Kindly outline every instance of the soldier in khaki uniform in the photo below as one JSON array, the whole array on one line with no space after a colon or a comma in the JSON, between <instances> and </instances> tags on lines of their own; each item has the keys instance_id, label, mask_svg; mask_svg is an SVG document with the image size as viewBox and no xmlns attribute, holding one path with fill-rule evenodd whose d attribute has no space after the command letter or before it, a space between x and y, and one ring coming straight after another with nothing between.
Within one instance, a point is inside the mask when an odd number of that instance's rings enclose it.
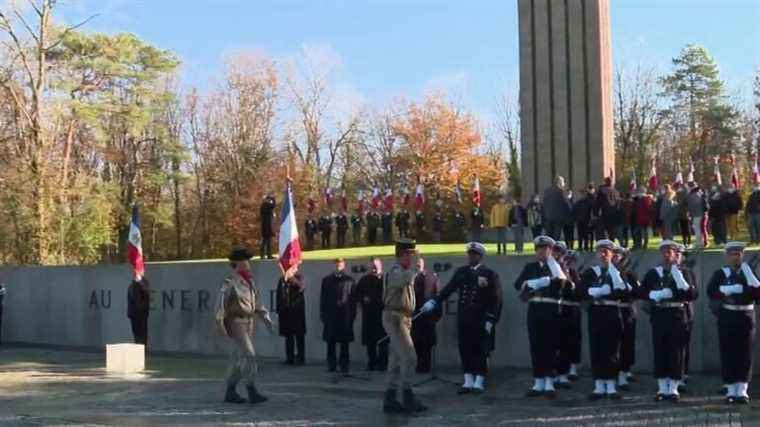
<instances>
[{"instance_id":1,"label":"soldier in khaki uniform","mask_svg":"<svg viewBox=\"0 0 760 427\"><path fill-rule=\"evenodd\" d=\"M383 405L384 412L399 412L412 413L427 410L413 395L411 382L416 368L417 358L411 336L412 316L416 306L414 287L414 280L417 273L412 259L415 252L415 241L408 239L399 239L396 244L396 252L397 262L386 275L384 297L383 326L390 339L390 350L388 372L389 377ZM403 405L397 401L397 390L400 386L402 390Z\"/></svg>"},{"instance_id":2,"label":"soldier in khaki uniform","mask_svg":"<svg viewBox=\"0 0 760 427\"><path fill-rule=\"evenodd\" d=\"M224 401L232 403L246 403L245 399L236 392L236 386L241 379L245 380L250 403L254 404L266 401L268 399L257 392L254 381L257 368L255 352L253 342L255 328L254 315L259 316L271 332L273 328L273 323L266 308L262 305L259 291L254 283L250 269L249 260L254 256L245 249L235 249L229 256L229 260L234 271L226 277L221 287L216 309L215 319L217 328L221 334L230 338L236 344L230 361L227 379L227 388Z\"/></svg>"}]
</instances>

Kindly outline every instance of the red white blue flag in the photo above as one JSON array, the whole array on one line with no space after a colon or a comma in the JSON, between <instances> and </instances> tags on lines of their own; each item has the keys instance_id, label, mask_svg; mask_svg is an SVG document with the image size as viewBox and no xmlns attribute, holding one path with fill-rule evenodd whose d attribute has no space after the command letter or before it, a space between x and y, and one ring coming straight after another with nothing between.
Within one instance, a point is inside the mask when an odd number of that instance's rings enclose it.
<instances>
[{"instance_id":1,"label":"red white blue flag","mask_svg":"<svg viewBox=\"0 0 760 427\"><path fill-rule=\"evenodd\" d=\"M476 175L474 179L472 198L473 204L473 205L477 207L481 207L481 201L480 184L479 179Z\"/></svg>"},{"instance_id":2,"label":"red white blue flag","mask_svg":"<svg viewBox=\"0 0 760 427\"><path fill-rule=\"evenodd\" d=\"M752 169L753 183L756 185L760 184L760 170L758 167L758 155L753 156L753 165Z\"/></svg>"},{"instance_id":3,"label":"red white blue flag","mask_svg":"<svg viewBox=\"0 0 760 427\"><path fill-rule=\"evenodd\" d=\"M281 213L281 221L279 235L279 263L284 275L284 273L301 263L302 255L297 226L290 183L287 183L283 205Z\"/></svg>"},{"instance_id":4,"label":"red white blue flag","mask_svg":"<svg viewBox=\"0 0 760 427\"><path fill-rule=\"evenodd\" d=\"M144 273L144 262L141 242L142 242L140 227L139 212L137 204L134 204L132 212L132 216L127 244L127 256L128 262L132 265L135 276L143 277Z\"/></svg>"}]
</instances>

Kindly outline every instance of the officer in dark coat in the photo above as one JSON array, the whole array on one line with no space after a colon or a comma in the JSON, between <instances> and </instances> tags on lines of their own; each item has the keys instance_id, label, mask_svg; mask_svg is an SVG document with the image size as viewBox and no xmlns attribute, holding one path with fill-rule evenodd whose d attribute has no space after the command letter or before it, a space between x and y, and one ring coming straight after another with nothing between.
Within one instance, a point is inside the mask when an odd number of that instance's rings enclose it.
<instances>
[{"instance_id":1,"label":"officer in dark coat","mask_svg":"<svg viewBox=\"0 0 760 427\"><path fill-rule=\"evenodd\" d=\"M558 389L571 389L570 381L577 379L577 366L580 362L581 330L580 324L581 312L581 302L583 298L579 291L580 287L576 286L574 291L568 292L559 302L559 337L558 352L556 360L556 371L557 375L554 380L554 386ZM573 260L578 257L569 250L564 242L557 242L553 249L553 255L559 264L566 277L573 283L580 283L579 276L573 265Z\"/></svg>"},{"instance_id":2,"label":"officer in dark coat","mask_svg":"<svg viewBox=\"0 0 760 427\"><path fill-rule=\"evenodd\" d=\"M261 259L267 258L269 259L273 259L272 253L271 240L274 235L273 223L274 211L276 207L276 202L273 194L269 193L264 198L260 207L261 242L260 253Z\"/></svg>"},{"instance_id":3,"label":"officer in dark coat","mask_svg":"<svg viewBox=\"0 0 760 427\"><path fill-rule=\"evenodd\" d=\"M452 236L454 236L454 242L462 242L466 240L466 219L463 213L458 209L456 209L453 214L452 223Z\"/></svg>"},{"instance_id":4,"label":"officer in dark coat","mask_svg":"<svg viewBox=\"0 0 760 427\"><path fill-rule=\"evenodd\" d=\"M591 302L588 312L588 331L589 337L591 366L594 379L594 389L590 397L591 401L605 397L616 399L620 398L616 387L620 369L620 354L623 337L623 319L621 313L621 300L632 291L622 277L621 273L612 261L613 256L617 246L613 241L604 239L597 242L596 249L600 263L585 270L581 275L581 285Z\"/></svg>"},{"instance_id":5,"label":"officer in dark coat","mask_svg":"<svg viewBox=\"0 0 760 427\"><path fill-rule=\"evenodd\" d=\"M364 221L361 215L360 215L358 211L352 215L350 219L351 226L352 230L352 241L353 245L357 246L361 246L361 229Z\"/></svg>"},{"instance_id":6,"label":"officer in dark coat","mask_svg":"<svg viewBox=\"0 0 760 427\"><path fill-rule=\"evenodd\" d=\"M445 220L443 213L441 211L437 211L433 218L433 223L432 227L434 236L434 243L441 243L444 230Z\"/></svg>"},{"instance_id":7,"label":"officer in dark coat","mask_svg":"<svg viewBox=\"0 0 760 427\"><path fill-rule=\"evenodd\" d=\"M383 268L382 261L378 258L372 258L371 263L371 271L359 279L354 294L355 300L362 313L362 344L367 348L367 371L386 371L388 362L388 339L378 343L386 334L382 324L383 298Z\"/></svg>"},{"instance_id":8,"label":"officer in dark coat","mask_svg":"<svg viewBox=\"0 0 760 427\"><path fill-rule=\"evenodd\" d=\"M729 242L725 248L727 265L714 272L707 287L707 292L711 302L711 307L718 320L719 347L723 382L726 386L726 403L749 404L748 386L752 375L752 358L755 329L755 314L754 305L760 298L760 282L755 275L751 266L743 261L744 242Z\"/></svg>"},{"instance_id":9,"label":"officer in dark coat","mask_svg":"<svg viewBox=\"0 0 760 427\"><path fill-rule=\"evenodd\" d=\"M420 240L424 239L424 234L426 231L425 216L422 211L418 210L415 215L416 240L419 242Z\"/></svg>"},{"instance_id":10,"label":"officer in dark coat","mask_svg":"<svg viewBox=\"0 0 760 427\"><path fill-rule=\"evenodd\" d=\"M628 382L634 382L635 378L632 373L632 368L635 363L636 341L637 309L635 296L639 294L640 283L629 261L629 252L624 248L620 246L616 246L614 253L612 262L620 272L623 280L631 290L621 296L620 305L620 310L623 322L622 341L620 353L620 369L617 382L619 390L627 391L630 387Z\"/></svg>"},{"instance_id":11,"label":"officer in dark coat","mask_svg":"<svg viewBox=\"0 0 760 427\"><path fill-rule=\"evenodd\" d=\"M471 212L471 227L472 239L475 241L480 241L483 228L484 228L484 216L482 211L479 206L475 206Z\"/></svg>"},{"instance_id":12,"label":"officer in dark coat","mask_svg":"<svg viewBox=\"0 0 760 427\"><path fill-rule=\"evenodd\" d=\"M377 242L377 231L380 226L380 217L376 211L373 211L369 213L368 212L366 221L367 223L367 237L369 245L375 245Z\"/></svg>"},{"instance_id":13,"label":"officer in dark coat","mask_svg":"<svg viewBox=\"0 0 760 427\"><path fill-rule=\"evenodd\" d=\"M304 227L306 238L306 250L315 250L315 238L318 232L318 226L316 222L313 217L309 216L305 222Z\"/></svg>"},{"instance_id":14,"label":"officer in dark coat","mask_svg":"<svg viewBox=\"0 0 760 427\"><path fill-rule=\"evenodd\" d=\"M337 234L337 247L342 248L346 246L346 238L349 225L347 216L345 212L341 212L335 219L336 228Z\"/></svg>"},{"instance_id":15,"label":"officer in dark coat","mask_svg":"<svg viewBox=\"0 0 760 427\"><path fill-rule=\"evenodd\" d=\"M654 373L658 383L658 390L655 401L670 400L677 401L680 397L678 387L684 373L685 353L688 342L688 319L687 308L688 302L695 300L698 294L696 287L685 279L684 271L677 264L679 244L665 239L660 245L662 260L661 264L649 270L644 277L639 293L639 297L648 300L651 305L650 319L652 327L654 362Z\"/></svg>"},{"instance_id":16,"label":"officer in dark coat","mask_svg":"<svg viewBox=\"0 0 760 427\"><path fill-rule=\"evenodd\" d=\"M416 372L421 373L427 373L431 371L432 365L432 349L437 344L435 327L442 314L442 307L438 306L434 312L428 315L419 317L413 321L412 325L411 334L417 356L417 361ZM415 299L416 303L415 311L421 310L424 303L436 297L439 291L439 279L436 273L426 270L424 258L418 257L416 267L418 272L414 282Z\"/></svg>"},{"instance_id":17,"label":"officer in dark coat","mask_svg":"<svg viewBox=\"0 0 760 427\"><path fill-rule=\"evenodd\" d=\"M392 239L392 228L394 220L393 213L388 211L387 211L382 214L381 223L383 243L387 244L391 243Z\"/></svg>"},{"instance_id":18,"label":"officer in dark coat","mask_svg":"<svg viewBox=\"0 0 760 427\"><path fill-rule=\"evenodd\" d=\"M347 375L350 361L349 345L354 339L353 325L356 315L354 296L354 279L345 273L345 261L341 258L335 260L336 270L322 280L320 298L320 318L323 323L323 339L327 344L327 363L329 372L335 372L337 364L342 372ZM336 364L336 347L339 343L340 347L339 360Z\"/></svg>"},{"instance_id":19,"label":"officer in dark coat","mask_svg":"<svg viewBox=\"0 0 760 427\"><path fill-rule=\"evenodd\" d=\"M148 320L150 308L150 286L148 280L144 277L137 275L132 281L128 288L127 295L127 315L130 320L132 330L135 343L147 346L148 328Z\"/></svg>"},{"instance_id":20,"label":"officer in dark coat","mask_svg":"<svg viewBox=\"0 0 760 427\"><path fill-rule=\"evenodd\" d=\"M408 237L410 224L411 216L409 212L406 208L404 208L397 213L395 220L395 225L397 226L399 237L405 238Z\"/></svg>"},{"instance_id":21,"label":"officer in dark coat","mask_svg":"<svg viewBox=\"0 0 760 427\"><path fill-rule=\"evenodd\" d=\"M557 244L550 236L539 235L534 239L537 261L527 263L513 285L523 300L528 302L527 320L531 357L533 369L534 385L526 394L527 397L545 396L550 399L556 398L556 391L554 387L554 371L559 348L560 313L559 301L575 293L575 285L567 277L556 260L552 257L552 248Z\"/></svg>"},{"instance_id":22,"label":"officer in dark coat","mask_svg":"<svg viewBox=\"0 0 760 427\"><path fill-rule=\"evenodd\" d=\"M305 361L305 351L304 338L306 331L304 287L305 283L301 274L295 269L291 269L285 276L280 278L276 290L276 309L279 319L279 335L285 338L286 360L285 365L303 365Z\"/></svg>"},{"instance_id":23,"label":"officer in dark coat","mask_svg":"<svg viewBox=\"0 0 760 427\"><path fill-rule=\"evenodd\" d=\"M319 222L319 229L321 237L321 245L322 249L329 249L330 245L331 236L333 219L331 215L326 213L320 217Z\"/></svg>"},{"instance_id":24,"label":"officer in dark coat","mask_svg":"<svg viewBox=\"0 0 760 427\"><path fill-rule=\"evenodd\" d=\"M487 372L487 359L493 345L494 328L500 317L502 302L502 290L498 273L481 264L486 252L485 246L477 242L469 242L466 247L469 265L458 268L449 282L436 297L423 304L422 312L430 312L441 306L453 292L458 292L457 323L457 332L459 352L464 373L464 385L459 389L459 394L474 393L479 394L485 390L485 376Z\"/></svg>"}]
</instances>

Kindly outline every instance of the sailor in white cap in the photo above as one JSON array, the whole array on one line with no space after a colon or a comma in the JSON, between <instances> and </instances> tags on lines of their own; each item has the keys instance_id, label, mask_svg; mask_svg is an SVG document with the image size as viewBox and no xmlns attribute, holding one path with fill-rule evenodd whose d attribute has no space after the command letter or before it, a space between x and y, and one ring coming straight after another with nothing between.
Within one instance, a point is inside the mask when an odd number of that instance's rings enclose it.
<instances>
[{"instance_id":1,"label":"sailor in white cap","mask_svg":"<svg viewBox=\"0 0 760 427\"><path fill-rule=\"evenodd\" d=\"M581 273L581 282L591 303L589 311L588 331L589 335L591 368L594 379L594 389L589 398L595 400L607 397L613 399L620 399L616 387L620 366L620 355L623 333L623 325L620 309L621 299L631 290L623 279L620 272L612 262L613 255L617 245L608 239L598 240L595 246L599 263L587 269Z\"/></svg>"},{"instance_id":2,"label":"sailor in white cap","mask_svg":"<svg viewBox=\"0 0 760 427\"><path fill-rule=\"evenodd\" d=\"M621 246L617 246L614 251L612 262L619 271L623 280L630 289L630 292L624 294L620 301L620 311L623 323L623 336L621 345L620 364L620 370L617 383L620 390L627 391L630 387L629 382L635 382L635 378L632 373L632 367L635 362L635 350L637 315L636 302L635 297L639 290L640 284L631 264L628 260L630 252Z\"/></svg>"},{"instance_id":3,"label":"sailor in white cap","mask_svg":"<svg viewBox=\"0 0 760 427\"><path fill-rule=\"evenodd\" d=\"M500 317L502 302L502 292L500 279L497 273L482 264L487 250L480 242L471 242L466 245L468 265L460 267L455 271L451 279L435 298L431 299L420 309L425 313L439 307L454 293L458 292L457 317L458 346L464 375L464 382L459 391L460 395L471 393L478 394L484 392L488 353L493 349L495 326Z\"/></svg>"},{"instance_id":4,"label":"sailor in white cap","mask_svg":"<svg viewBox=\"0 0 760 427\"><path fill-rule=\"evenodd\" d=\"M575 287L552 254L552 249L556 243L550 236L537 236L534 241L537 261L527 263L513 285L528 302L527 321L534 381L533 387L525 394L529 397L544 396L550 399L557 397L554 385L554 374L559 348L559 307L562 300L573 292Z\"/></svg>"},{"instance_id":5,"label":"sailor in white cap","mask_svg":"<svg viewBox=\"0 0 760 427\"><path fill-rule=\"evenodd\" d=\"M648 271L643 279L639 294L640 298L649 300L652 306L650 316L652 331L654 362L654 374L658 384L658 391L655 397L656 401L669 400L676 401L680 398L678 387L683 377L684 372L686 347L688 343L688 322L687 303L697 298L697 289L686 277L683 270L677 265L679 244L670 240L663 240L659 247L662 258L661 263Z\"/></svg>"},{"instance_id":6,"label":"sailor in white cap","mask_svg":"<svg viewBox=\"0 0 760 427\"><path fill-rule=\"evenodd\" d=\"M554 386L558 389L571 389L571 381L578 378L577 368L580 363L581 343L581 302L584 296L579 292L581 287L576 287L573 291L563 297L559 303L559 346L555 369L557 374L554 380ZM577 254L567 248L563 242L557 242L553 249L553 255L557 260L568 279L574 283L580 283L578 274L574 267L574 263L577 259Z\"/></svg>"},{"instance_id":7,"label":"sailor in white cap","mask_svg":"<svg viewBox=\"0 0 760 427\"><path fill-rule=\"evenodd\" d=\"M755 325L755 315L754 306L760 297L760 283L751 266L743 260L745 244L740 242L728 242L725 247L726 266L714 272L707 287L708 296L717 306L717 314L722 379L726 387L726 403L746 404L749 402L748 387L752 372L752 359Z\"/></svg>"}]
</instances>

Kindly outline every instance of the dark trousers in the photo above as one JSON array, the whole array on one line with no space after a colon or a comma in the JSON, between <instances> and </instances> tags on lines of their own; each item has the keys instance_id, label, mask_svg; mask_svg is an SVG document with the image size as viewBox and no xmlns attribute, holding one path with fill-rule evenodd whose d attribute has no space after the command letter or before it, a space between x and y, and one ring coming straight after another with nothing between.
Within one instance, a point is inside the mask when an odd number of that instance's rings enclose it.
<instances>
[{"instance_id":1,"label":"dark trousers","mask_svg":"<svg viewBox=\"0 0 760 427\"><path fill-rule=\"evenodd\" d=\"M752 374L752 357L755 328L754 311L732 311L721 309L718 318L719 343L721 360L721 372L724 384L733 384L739 382L749 382Z\"/></svg>"},{"instance_id":2,"label":"dark trousers","mask_svg":"<svg viewBox=\"0 0 760 427\"><path fill-rule=\"evenodd\" d=\"M631 368L635 363L635 352L636 330L636 319L632 312L632 308L622 308L621 310L623 318L623 335L620 360L621 370L625 372L630 372Z\"/></svg>"},{"instance_id":3,"label":"dark trousers","mask_svg":"<svg viewBox=\"0 0 760 427\"><path fill-rule=\"evenodd\" d=\"M713 237L716 244L725 244L727 241L727 228L726 221L725 217L711 219L711 224Z\"/></svg>"},{"instance_id":4,"label":"dark trousers","mask_svg":"<svg viewBox=\"0 0 760 427\"><path fill-rule=\"evenodd\" d=\"M527 317L529 340L533 374L534 378L552 377L556 361L559 348L559 316L557 304L551 303L529 303Z\"/></svg>"},{"instance_id":5,"label":"dark trousers","mask_svg":"<svg viewBox=\"0 0 760 427\"><path fill-rule=\"evenodd\" d=\"M681 380L684 372L686 347L688 343L687 339L688 325L686 313L684 308L660 308L654 307L650 316L652 324L652 333L654 357L654 374L656 378L669 378L677 380Z\"/></svg>"},{"instance_id":6,"label":"dark trousers","mask_svg":"<svg viewBox=\"0 0 760 427\"><path fill-rule=\"evenodd\" d=\"M305 360L305 354L304 335L287 335L285 339L286 359L288 363L296 363L294 362L303 363Z\"/></svg>"},{"instance_id":7,"label":"dark trousers","mask_svg":"<svg viewBox=\"0 0 760 427\"><path fill-rule=\"evenodd\" d=\"M686 341L684 351L684 375L689 376L690 356L690 345L694 322L692 317L687 323L686 337Z\"/></svg>"},{"instance_id":8,"label":"dark trousers","mask_svg":"<svg viewBox=\"0 0 760 427\"><path fill-rule=\"evenodd\" d=\"M415 350L417 354L417 362L416 371L419 373L427 373L431 371L432 367L432 356L433 346L427 345L416 345Z\"/></svg>"},{"instance_id":9,"label":"dark trousers","mask_svg":"<svg viewBox=\"0 0 760 427\"><path fill-rule=\"evenodd\" d=\"M546 225L546 234L556 240L561 240L561 234L563 226L563 222L552 221L548 221Z\"/></svg>"},{"instance_id":10,"label":"dark trousers","mask_svg":"<svg viewBox=\"0 0 760 427\"><path fill-rule=\"evenodd\" d=\"M314 250L315 248L315 236L311 234L307 234L306 237L306 249L309 250Z\"/></svg>"},{"instance_id":11,"label":"dark trousers","mask_svg":"<svg viewBox=\"0 0 760 427\"><path fill-rule=\"evenodd\" d=\"M408 229L406 228L399 228L398 230L399 234L399 237L405 238L403 237L408 237Z\"/></svg>"},{"instance_id":12,"label":"dark trousers","mask_svg":"<svg viewBox=\"0 0 760 427\"><path fill-rule=\"evenodd\" d=\"M341 248L345 247L346 244L346 240L347 230L343 229L337 231L337 248Z\"/></svg>"},{"instance_id":13,"label":"dark trousers","mask_svg":"<svg viewBox=\"0 0 760 427\"><path fill-rule=\"evenodd\" d=\"M330 244L330 232L322 232L321 235L321 245L322 249L326 249L329 248Z\"/></svg>"},{"instance_id":14,"label":"dark trousers","mask_svg":"<svg viewBox=\"0 0 760 427\"><path fill-rule=\"evenodd\" d=\"M360 245L361 243L361 229L358 227L352 229L352 236L353 244L356 245Z\"/></svg>"},{"instance_id":15,"label":"dark trousers","mask_svg":"<svg viewBox=\"0 0 760 427\"><path fill-rule=\"evenodd\" d=\"M555 367L558 374L563 375L568 373L570 369L570 365L580 363L581 344L582 340L581 333L581 311L579 306L571 306L563 305L561 309L559 324L559 349Z\"/></svg>"},{"instance_id":16,"label":"dark trousers","mask_svg":"<svg viewBox=\"0 0 760 427\"><path fill-rule=\"evenodd\" d=\"M589 310L588 324L592 375L594 379L610 380L617 379L620 367L620 352L622 341L623 326L619 308L608 306L592 306Z\"/></svg>"},{"instance_id":17,"label":"dark trousers","mask_svg":"<svg viewBox=\"0 0 760 427\"><path fill-rule=\"evenodd\" d=\"M369 370L375 370L382 371L387 370L389 351L389 340L384 340L381 344L374 343L366 346L368 364L367 366Z\"/></svg>"},{"instance_id":18,"label":"dark trousers","mask_svg":"<svg viewBox=\"0 0 760 427\"><path fill-rule=\"evenodd\" d=\"M465 322L460 321L458 325L458 345L463 372L472 374L485 376L487 372L487 359L489 350L486 346L484 324Z\"/></svg>"},{"instance_id":19,"label":"dark trousers","mask_svg":"<svg viewBox=\"0 0 760 427\"><path fill-rule=\"evenodd\" d=\"M134 339L135 344L142 344L147 346L148 326L148 316L142 317L136 317L130 318L130 321Z\"/></svg>"},{"instance_id":20,"label":"dark trousers","mask_svg":"<svg viewBox=\"0 0 760 427\"><path fill-rule=\"evenodd\" d=\"M271 258L272 257L271 236L262 236L262 238L260 248L260 256L262 259L266 257Z\"/></svg>"},{"instance_id":21,"label":"dark trousers","mask_svg":"<svg viewBox=\"0 0 760 427\"><path fill-rule=\"evenodd\" d=\"M588 251L592 250L593 242L593 236L592 229L587 223L583 223L577 222L578 236L578 250Z\"/></svg>"},{"instance_id":22,"label":"dark trousers","mask_svg":"<svg viewBox=\"0 0 760 427\"><path fill-rule=\"evenodd\" d=\"M334 341L329 341L327 344L327 359L328 369L331 371L335 371L337 366L339 366L342 372L348 372L350 360L349 351L349 342L342 342L338 343ZM339 357L336 361L336 345L339 344Z\"/></svg>"},{"instance_id":23,"label":"dark trousers","mask_svg":"<svg viewBox=\"0 0 760 427\"><path fill-rule=\"evenodd\" d=\"M540 226L534 226L530 227L532 236L533 238L534 239L540 235L541 235L542 231L542 226L538 225Z\"/></svg>"},{"instance_id":24,"label":"dark trousers","mask_svg":"<svg viewBox=\"0 0 760 427\"><path fill-rule=\"evenodd\" d=\"M691 229L690 224L688 219L682 219L678 221L683 244L687 246L691 244Z\"/></svg>"},{"instance_id":25,"label":"dark trousers","mask_svg":"<svg viewBox=\"0 0 760 427\"><path fill-rule=\"evenodd\" d=\"M575 232L575 228L574 224L570 224L572 225L565 225L563 228L563 233L566 245L567 245L568 249L572 250L574 246L575 236L574 237Z\"/></svg>"},{"instance_id":26,"label":"dark trousers","mask_svg":"<svg viewBox=\"0 0 760 427\"><path fill-rule=\"evenodd\" d=\"M633 248L636 249L644 248L645 250L648 246L649 238L649 231L647 226L636 225L633 230Z\"/></svg>"},{"instance_id":27,"label":"dark trousers","mask_svg":"<svg viewBox=\"0 0 760 427\"><path fill-rule=\"evenodd\" d=\"M383 242L386 243L390 243L392 239L392 231L389 227L388 229L383 228L382 231Z\"/></svg>"},{"instance_id":28,"label":"dark trousers","mask_svg":"<svg viewBox=\"0 0 760 427\"><path fill-rule=\"evenodd\" d=\"M374 245L377 241L377 229L375 228L372 228L368 229L368 244L370 245Z\"/></svg>"}]
</instances>

